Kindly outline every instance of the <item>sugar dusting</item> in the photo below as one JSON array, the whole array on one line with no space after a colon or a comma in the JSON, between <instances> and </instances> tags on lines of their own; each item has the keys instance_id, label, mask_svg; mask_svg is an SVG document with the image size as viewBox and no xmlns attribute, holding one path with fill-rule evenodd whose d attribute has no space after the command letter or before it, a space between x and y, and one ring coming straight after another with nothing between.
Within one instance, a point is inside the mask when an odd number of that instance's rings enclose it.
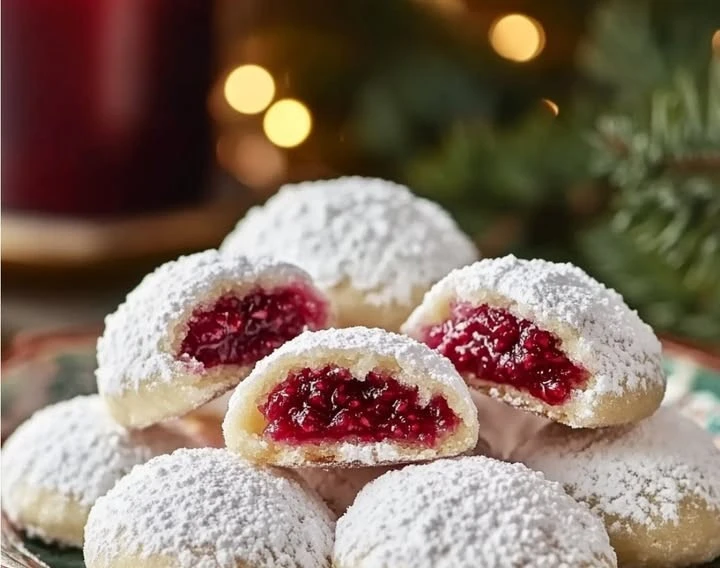
<instances>
[{"instance_id":1,"label":"sugar dusting","mask_svg":"<svg viewBox=\"0 0 720 568\"><path fill-rule=\"evenodd\" d=\"M619 521L613 526L613 530L633 530L627 521L652 528L661 523L677 523L679 507L684 498L695 496L720 513L720 452L714 447L711 435L672 409L662 408L652 416L635 425L607 430L572 430L556 425L549 426L516 452L515 457L531 467L544 472L548 478L561 482L576 499L590 503L592 509L598 513L617 517Z\"/></svg>"},{"instance_id":2,"label":"sugar dusting","mask_svg":"<svg viewBox=\"0 0 720 568\"><path fill-rule=\"evenodd\" d=\"M381 305L397 302L407 304L411 301L414 289L431 285L453 269L477 260L478 253L470 239L462 233L448 213L437 204L414 195L405 187L385 180L359 177L345 177L337 179L286 185L263 206L252 209L222 244L221 251L225 253L262 254L297 264L309 272L321 288L329 289L347 280L356 289L367 293L368 301Z\"/></svg>"},{"instance_id":3,"label":"sugar dusting","mask_svg":"<svg viewBox=\"0 0 720 568\"><path fill-rule=\"evenodd\" d=\"M533 566L538 568L615 566L615 556L601 522L584 506L571 499L557 483L546 481L540 473L533 472L520 464L510 464L483 457L464 457L452 460L441 460L425 465L410 466L384 474L364 488L337 525L334 559L338 566L373 566L380 567L413 566L420 568L475 568L479 566Z\"/></svg>"},{"instance_id":4,"label":"sugar dusting","mask_svg":"<svg viewBox=\"0 0 720 568\"><path fill-rule=\"evenodd\" d=\"M85 506L90 506L136 465L146 462L153 457L190 444L189 439L162 427L129 432L113 422L99 397L93 395L77 397L45 408L37 412L14 432L3 446L2 477L3 508L12 520L19 514L14 508L13 492L21 485L47 490L67 497Z\"/></svg>"},{"instance_id":5,"label":"sugar dusting","mask_svg":"<svg viewBox=\"0 0 720 568\"><path fill-rule=\"evenodd\" d=\"M85 558L97 561L133 557L145 559L159 555L180 568L233 568L238 565L259 568L329 568L334 526L332 514L318 497L289 473L276 469L251 466L224 450L206 448L193 450L180 450L168 456L163 456L135 469L115 486L106 497L100 499L91 512L85 535Z\"/></svg>"},{"instance_id":6,"label":"sugar dusting","mask_svg":"<svg viewBox=\"0 0 720 568\"><path fill-rule=\"evenodd\" d=\"M98 367L96 375L101 394L121 394L127 391L138 391L141 384L148 387L154 382L167 383L173 381L179 373L202 373L204 368L199 361L187 357L181 360L171 350L175 328L199 305L220 297L242 284L268 280L278 284L301 283L305 286L313 287L308 274L291 265L258 258L251 260L244 257L222 256L215 249L202 252L182 257L162 265L146 276L138 286L127 295L126 301L105 319L105 330L97 345Z\"/></svg>"},{"instance_id":7,"label":"sugar dusting","mask_svg":"<svg viewBox=\"0 0 720 568\"><path fill-rule=\"evenodd\" d=\"M611 393L617 395L630 391L642 391L659 386L663 388L665 380L661 365L661 345L651 328L640 319L636 312L629 308L618 293L596 281L579 268L567 263L554 263L542 260L522 260L511 255L501 258L484 260L452 272L429 291L423 303L410 317L402 329L414 336L423 326L431 306L448 298L476 301L479 296L503 297L511 302L510 311L521 317L529 319L543 329L552 330L559 325L573 329L578 337L576 349L580 361L592 374L592 388L587 390L577 389L573 391L573 399L586 401L591 407L598 395Z\"/></svg>"}]
</instances>

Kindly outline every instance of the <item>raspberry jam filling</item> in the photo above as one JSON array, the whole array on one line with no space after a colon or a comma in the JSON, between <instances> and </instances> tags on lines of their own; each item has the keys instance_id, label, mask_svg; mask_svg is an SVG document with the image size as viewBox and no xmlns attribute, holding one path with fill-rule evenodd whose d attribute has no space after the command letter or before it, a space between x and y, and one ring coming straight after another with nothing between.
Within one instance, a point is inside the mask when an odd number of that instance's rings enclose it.
<instances>
[{"instance_id":1,"label":"raspberry jam filling","mask_svg":"<svg viewBox=\"0 0 720 568\"><path fill-rule=\"evenodd\" d=\"M370 443L387 440L400 441L432 447L441 438L455 429L460 421L442 396L436 395L425 404L421 403L417 387L407 386L380 372L371 371L360 381L346 368L329 365L318 369L306 368L293 372L270 392L266 402L258 408L268 421L264 434L275 441L289 443L308 443L354 441Z\"/></svg>"},{"instance_id":2,"label":"raspberry jam filling","mask_svg":"<svg viewBox=\"0 0 720 568\"><path fill-rule=\"evenodd\" d=\"M246 365L253 364L305 330L322 328L327 320L327 310L325 302L311 291L299 286L290 286L271 290L256 288L240 298L232 294L223 296L209 309L195 309L188 323L188 330L180 348L179 356L190 356L203 363L207 369L221 364Z\"/></svg>"},{"instance_id":3,"label":"raspberry jam filling","mask_svg":"<svg viewBox=\"0 0 720 568\"><path fill-rule=\"evenodd\" d=\"M528 320L517 318L507 310L484 305L476 306L466 303L459 303L453 306L450 320L427 328L422 341L452 361L458 371L472 382L472 377L497 383L508 384L525 391L551 405L557 405L566 402L573 389L582 386L589 376L587 371L567 358L560 348L561 341L555 334L541 329Z\"/></svg>"}]
</instances>

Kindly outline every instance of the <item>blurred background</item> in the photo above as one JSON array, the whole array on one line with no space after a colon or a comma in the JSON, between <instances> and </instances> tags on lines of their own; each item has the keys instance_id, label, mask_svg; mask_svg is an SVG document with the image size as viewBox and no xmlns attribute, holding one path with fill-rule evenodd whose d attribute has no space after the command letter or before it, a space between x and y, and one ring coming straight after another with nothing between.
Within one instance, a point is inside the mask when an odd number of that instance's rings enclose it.
<instances>
[{"instance_id":1,"label":"blurred background","mask_svg":"<svg viewBox=\"0 0 720 568\"><path fill-rule=\"evenodd\" d=\"M720 351L720 3L716 0L370 0L338 2L304 0L2 0L2 345L19 334L74 328L95 328L150 268L181 253L216 246L250 205L264 201L284 182L349 174L380 176L404 183L447 207L488 257L507 253L575 262L625 295L627 301L664 334Z\"/></svg>"}]
</instances>

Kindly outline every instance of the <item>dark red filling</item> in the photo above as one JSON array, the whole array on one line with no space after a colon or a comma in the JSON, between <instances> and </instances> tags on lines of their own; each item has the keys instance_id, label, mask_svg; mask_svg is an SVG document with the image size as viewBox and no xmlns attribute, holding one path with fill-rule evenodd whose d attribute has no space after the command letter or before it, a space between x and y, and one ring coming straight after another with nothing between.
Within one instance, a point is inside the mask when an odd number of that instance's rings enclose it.
<instances>
[{"instance_id":1,"label":"dark red filling","mask_svg":"<svg viewBox=\"0 0 720 568\"><path fill-rule=\"evenodd\" d=\"M457 369L471 384L473 378L511 385L525 391L551 405L561 404L567 400L572 390L584 384L588 377L587 371L567 358L560 347L561 341L555 334L539 328L529 320L519 319L506 310L485 305L476 306L466 303L460 303L453 306L451 319L426 329L423 342L451 360Z\"/></svg>"},{"instance_id":2,"label":"dark red filling","mask_svg":"<svg viewBox=\"0 0 720 568\"><path fill-rule=\"evenodd\" d=\"M369 372L363 381L355 378L347 368L326 366L318 369L306 368L292 373L271 391L266 402L258 408L268 421L264 434L275 441L291 443L341 441L377 442L385 440L402 441L432 447L443 434L451 432L459 423L459 419L442 396L435 396L425 404L421 404L417 387L404 386L391 377L378 372Z\"/></svg>"},{"instance_id":3,"label":"dark red filling","mask_svg":"<svg viewBox=\"0 0 720 568\"><path fill-rule=\"evenodd\" d=\"M188 330L180 349L179 356L188 355L203 363L208 368L223 364L246 365L253 364L305 330L322 328L327 318L326 303L310 291L298 286L269 290L258 288L239 298L233 295L227 295L220 298L211 309L195 309L188 323Z\"/></svg>"}]
</instances>

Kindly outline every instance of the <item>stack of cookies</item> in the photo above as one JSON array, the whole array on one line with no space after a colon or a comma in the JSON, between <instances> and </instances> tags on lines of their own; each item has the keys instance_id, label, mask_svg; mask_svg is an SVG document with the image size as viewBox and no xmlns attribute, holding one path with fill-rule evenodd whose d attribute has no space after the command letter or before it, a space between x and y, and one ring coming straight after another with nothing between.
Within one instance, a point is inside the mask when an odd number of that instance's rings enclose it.
<instances>
[{"instance_id":1,"label":"stack of cookies","mask_svg":"<svg viewBox=\"0 0 720 568\"><path fill-rule=\"evenodd\" d=\"M65 402L36 414L12 436L3 452L3 507L12 521L29 533L62 545L83 546L87 567L322 567L683 566L709 561L720 555L720 455L706 434L670 410L659 409L665 389L659 340L620 296L572 265L508 257L478 261L478 251L445 211L396 184L375 179L345 178L288 186L241 220L219 249L182 257L151 272L107 321L98 345L98 396ZM548 424L501 451L484 427L492 416L492 431L507 429L532 412ZM198 415L222 414L222 448L211 448L179 427ZM485 413L490 399L505 412Z\"/></svg>"}]
</instances>

